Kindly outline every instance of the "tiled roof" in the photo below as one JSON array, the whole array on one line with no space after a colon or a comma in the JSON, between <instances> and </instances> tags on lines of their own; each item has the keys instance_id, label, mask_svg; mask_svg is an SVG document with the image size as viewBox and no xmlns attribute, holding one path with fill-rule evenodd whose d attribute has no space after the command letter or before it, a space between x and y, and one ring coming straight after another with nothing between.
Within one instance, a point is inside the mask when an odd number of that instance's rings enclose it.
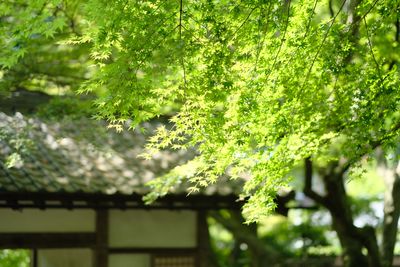
<instances>
[{"instance_id":1,"label":"tiled roof","mask_svg":"<svg viewBox=\"0 0 400 267\"><path fill-rule=\"evenodd\" d=\"M35 207L44 208L48 207L87 208L111 207L126 208L144 208L142 196L149 192L150 188L146 186L147 182L166 173L176 166L185 163L195 155L194 151L165 150L158 153L149 161L138 157L143 151L146 140L162 122L156 121L143 124L141 128L146 131L125 131L118 133L107 128L105 123L84 118L72 120L44 121L34 116L24 116L20 113L10 115L0 112L0 207L11 207L17 209L24 207ZM241 201L236 201L244 181L227 181L228 177L221 177L217 183L187 198L187 184L183 183L179 185L159 202L153 204L153 208L195 208L241 208ZM16 151L22 160L17 160L12 167L6 166L7 158Z\"/></svg>"},{"instance_id":2,"label":"tiled roof","mask_svg":"<svg viewBox=\"0 0 400 267\"><path fill-rule=\"evenodd\" d=\"M145 160L137 157L143 150L146 138L161 122L155 122L142 125L148 133L144 134L137 130L133 131L124 131L120 133L107 129L104 124L84 118L72 121L64 120L60 122L45 122L37 118L23 116L19 112L12 116L0 112L0 129L12 138L0 138L0 192L52 192L75 193L126 194L144 194L149 190L144 184L154 178L165 173L176 165L184 163L193 156L193 152L183 151L163 151L157 154L150 160ZM23 144L28 146L27 151L19 153L22 160L9 169L6 165L6 158L15 151L16 143L21 135L33 142Z\"/></svg>"}]
</instances>

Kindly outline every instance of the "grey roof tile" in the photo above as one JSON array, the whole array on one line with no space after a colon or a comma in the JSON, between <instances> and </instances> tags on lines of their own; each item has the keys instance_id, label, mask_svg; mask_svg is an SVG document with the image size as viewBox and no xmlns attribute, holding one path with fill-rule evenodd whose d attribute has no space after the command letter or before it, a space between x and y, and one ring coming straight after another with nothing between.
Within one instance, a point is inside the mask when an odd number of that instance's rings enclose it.
<instances>
[{"instance_id":1,"label":"grey roof tile","mask_svg":"<svg viewBox=\"0 0 400 267\"><path fill-rule=\"evenodd\" d=\"M14 151L11 144L13 138L6 138L0 139L0 191L5 192L79 192L113 194L130 194L134 193L143 194L149 190L145 183L167 172L176 165L181 164L191 158L195 153L184 151L162 151L149 161L136 157L142 152L147 136L153 132L160 123L156 122L143 124L149 134L145 135L138 131L128 131L117 133L111 130L107 130L104 123L83 118L75 121L65 120L58 122L46 122L34 117L25 117L18 113L13 116L0 113L0 128L14 138L21 136L31 140L32 144L27 151L21 152L23 164L9 168L5 167L5 159ZM218 192L217 188L208 190L213 193ZM176 189L181 192L186 188Z\"/></svg>"}]
</instances>

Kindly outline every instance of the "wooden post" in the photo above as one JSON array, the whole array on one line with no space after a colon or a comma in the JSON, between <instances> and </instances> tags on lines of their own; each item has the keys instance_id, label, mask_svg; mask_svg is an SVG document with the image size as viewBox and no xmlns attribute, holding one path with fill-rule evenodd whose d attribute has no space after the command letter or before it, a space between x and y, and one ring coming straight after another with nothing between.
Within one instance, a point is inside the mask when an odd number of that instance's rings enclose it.
<instances>
[{"instance_id":1,"label":"wooden post","mask_svg":"<svg viewBox=\"0 0 400 267\"><path fill-rule=\"evenodd\" d=\"M108 210L104 209L96 210L96 244L94 250L94 254L93 267L108 267L108 222L109 224L108 215Z\"/></svg>"},{"instance_id":2,"label":"wooden post","mask_svg":"<svg viewBox=\"0 0 400 267\"><path fill-rule=\"evenodd\" d=\"M33 267L38 267L38 250L35 248L31 250L31 261L30 266Z\"/></svg>"},{"instance_id":3,"label":"wooden post","mask_svg":"<svg viewBox=\"0 0 400 267\"><path fill-rule=\"evenodd\" d=\"M199 210L197 213L197 250L198 248L196 263L196 267L213 267L217 266L215 256L212 251L210 245L210 238L208 226L207 221L207 210Z\"/></svg>"}]
</instances>

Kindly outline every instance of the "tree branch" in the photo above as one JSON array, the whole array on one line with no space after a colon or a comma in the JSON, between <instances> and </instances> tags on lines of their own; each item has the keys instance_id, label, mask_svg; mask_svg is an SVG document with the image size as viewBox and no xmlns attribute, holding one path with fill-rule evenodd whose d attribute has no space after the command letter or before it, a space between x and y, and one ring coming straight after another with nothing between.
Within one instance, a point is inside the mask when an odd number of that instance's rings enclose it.
<instances>
[{"instance_id":1,"label":"tree branch","mask_svg":"<svg viewBox=\"0 0 400 267\"><path fill-rule=\"evenodd\" d=\"M183 0L180 0L180 4L179 17L179 31L180 41L182 38L182 23L183 7Z\"/></svg>"},{"instance_id":2,"label":"tree branch","mask_svg":"<svg viewBox=\"0 0 400 267\"><path fill-rule=\"evenodd\" d=\"M397 43L400 43L400 17L399 12L396 18L395 27L396 29L394 41ZM394 59L390 62L389 66L389 70L392 70L393 68L397 63L398 62ZM400 9L400 5L399 6L398 4L397 9Z\"/></svg>"},{"instance_id":3,"label":"tree branch","mask_svg":"<svg viewBox=\"0 0 400 267\"><path fill-rule=\"evenodd\" d=\"M364 245L368 252L368 256L369 266L380 267L381 265L379 250L378 244L374 228L370 226L365 226L362 228L358 228L358 234L360 235Z\"/></svg>"},{"instance_id":4,"label":"tree branch","mask_svg":"<svg viewBox=\"0 0 400 267\"><path fill-rule=\"evenodd\" d=\"M394 125L392 129L388 131L386 135L385 135L381 138L377 140L372 140L368 143L368 147L363 151L359 154L354 156L352 159L348 159L345 164L342 165L340 170L339 172L340 174L344 174L351 166L353 164L369 153L385 143L385 141L389 140L395 136L398 130L399 132L400 128L400 120L398 123Z\"/></svg>"},{"instance_id":5,"label":"tree branch","mask_svg":"<svg viewBox=\"0 0 400 267\"><path fill-rule=\"evenodd\" d=\"M396 32L395 41L399 43L400 41L400 15L398 15L396 19L396 23L395 24L396 28Z\"/></svg>"},{"instance_id":6,"label":"tree branch","mask_svg":"<svg viewBox=\"0 0 400 267\"><path fill-rule=\"evenodd\" d=\"M260 262L258 266L266 266L267 263L271 263L275 261L279 258L280 253L276 249L271 246L267 244L257 237L257 233L256 229L252 229L251 225L245 225L243 217L239 211L229 210L229 218L224 216L218 211L212 211L209 213L211 217L215 219L219 223L226 229L232 233L234 237L237 241L246 243L249 247L250 251L253 255L252 260L254 265L256 261Z\"/></svg>"},{"instance_id":7,"label":"tree branch","mask_svg":"<svg viewBox=\"0 0 400 267\"><path fill-rule=\"evenodd\" d=\"M305 180L304 187L303 191L306 196L309 197L315 201L319 204L323 206L327 205L326 197L322 196L316 192L312 189L312 162L310 157L309 157L307 158L306 158L304 163L305 165L305 177L304 175Z\"/></svg>"},{"instance_id":8,"label":"tree branch","mask_svg":"<svg viewBox=\"0 0 400 267\"><path fill-rule=\"evenodd\" d=\"M334 14L333 4L333 0L329 0L329 12L331 17L335 17L334 16L335 12Z\"/></svg>"}]
</instances>

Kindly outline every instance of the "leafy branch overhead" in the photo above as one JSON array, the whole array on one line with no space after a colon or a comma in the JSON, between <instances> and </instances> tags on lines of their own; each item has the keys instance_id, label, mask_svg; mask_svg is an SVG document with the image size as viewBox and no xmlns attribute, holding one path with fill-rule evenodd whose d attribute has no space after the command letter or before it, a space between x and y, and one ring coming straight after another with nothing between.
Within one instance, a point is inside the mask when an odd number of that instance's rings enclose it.
<instances>
[{"instance_id":1,"label":"leafy branch overhead","mask_svg":"<svg viewBox=\"0 0 400 267\"><path fill-rule=\"evenodd\" d=\"M179 148L195 147L200 154L196 160L196 168L187 179L200 186L213 183L222 175L229 175L232 179L246 178L242 197L250 197L244 211L250 220L256 220L273 208L273 197L277 189L288 184L290 170L306 158L338 160L340 156L350 166L379 145L390 145L398 135L400 120L398 109L400 84L398 67L400 26L399 22L400 12L398 0L358 0L321 1L315 0L256 0L230 1L226 0L116 1L89 0L75 9L74 17L81 18L72 30L68 8L75 1L63 0L36 1L27 2L27 10L12 14L9 3L18 1L6 1L0 4L1 20L9 22L0 25L0 31L6 38L2 40L1 64L5 72L11 71L24 56L28 55L33 34L51 38L61 32L68 33L62 44L75 47L89 46L91 59L97 66L88 79L81 83L80 92L96 92L100 95L96 102L100 117L108 119L111 125L117 127L129 120L133 127L151 118L173 111L172 128L160 129L148 145L149 151L170 147ZM18 38L25 40L19 49L16 44ZM52 21L45 22L51 11ZM41 25L31 28L22 25Z\"/></svg>"}]
</instances>

